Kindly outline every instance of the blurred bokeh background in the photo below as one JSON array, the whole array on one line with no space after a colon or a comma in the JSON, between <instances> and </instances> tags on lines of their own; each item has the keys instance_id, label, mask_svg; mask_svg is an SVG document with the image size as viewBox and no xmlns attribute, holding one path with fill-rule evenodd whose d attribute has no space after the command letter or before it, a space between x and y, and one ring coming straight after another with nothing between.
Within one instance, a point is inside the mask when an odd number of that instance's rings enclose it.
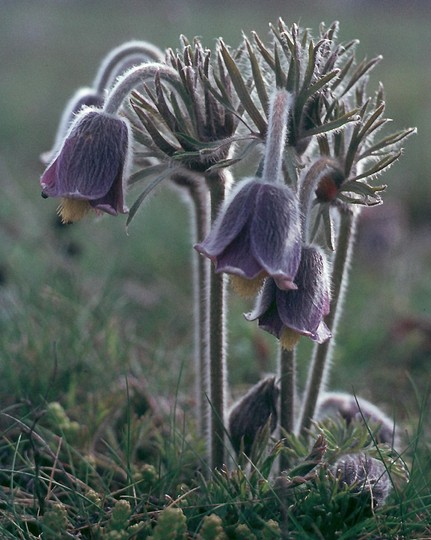
<instances>
[{"instance_id":1,"label":"blurred bokeh background","mask_svg":"<svg viewBox=\"0 0 431 540\"><path fill-rule=\"evenodd\" d=\"M38 181L43 169L38 156L51 147L62 107L76 88L91 83L99 62L110 49L129 39L145 39L163 48L179 46L179 35L200 36L204 45L212 47L220 35L233 47L239 44L243 32L257 31L263 39L269 36L268 24L281 16L289 26L293 21L316 30L320 22L340 21L339 40L359 39L358 58L383 55L383 61L372 71L371 91L383 80L387 97L387 116L394 119L393 130L416 125L419 133L407 141L403 158L381 179L388 187L384 205L363 213L330 386L355 392L396 413L402 421L411 417L417 408L417 397L427 392L431 371L431 158L428 146L431 139L431 43L430 39L431 3L426 0L225 1L169 0L0 0L0 401L6 404L21 398L65 399L72 406L89 393L106 392L125 371L148 380L155 392L173 393L183 368L181 385L186 391L191 380L192 331L189 324L191 316L190 246L187 209L175 194L164 188L147 202L126 234L124 217L87 220L72 226L59 226L56 220L56 200L42 200ZM273 342L240 316L249 306L235 299L231 301L229 374L234 385L254 383L261 372L273 369ZM131 192L127 198L130 205L139 192ZM304 360L311 346L304 345Z\"/></svg>"}]
</instances>

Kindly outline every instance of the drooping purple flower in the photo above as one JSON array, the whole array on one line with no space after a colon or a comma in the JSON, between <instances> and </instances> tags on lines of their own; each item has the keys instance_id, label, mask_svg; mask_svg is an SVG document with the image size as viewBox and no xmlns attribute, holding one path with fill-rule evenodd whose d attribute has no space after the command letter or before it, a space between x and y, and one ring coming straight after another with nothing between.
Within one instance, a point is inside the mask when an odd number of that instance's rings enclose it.
<instances>
[{"instance_id":1,"label":"drooping purple flower","mask_svg":"<svg viewBox=\"0 0 431 540\"><path fill-rule=\"evenodd\" d=\"M92 208L113 215L127 212L124 202L124 178L127 172L130 141L129 129L127 121L115 115L108 114L100 110L88 108L77 115L58 153L41 177L42 196L63 198L60 212L64 221L74 221L82 216L86 209Z\"/></svg>"},{"instance_id":2,"label":"drooping purple flower","mask_svg":"<svg viewBox=\"0 0 431 540\"><path fill-rule=\"evenodd\" d=\"M240 183L226 202L215 221L211 231L204 241L195 245L195 249L213 261L217 272L225 272L250 280L260 276L272 276L281 289L295 289L294 281L298 269L301 253L301 237L299 204L296 194L286 185L263 182L255 177Z\"/></svg>"},{"instance_id":3,"label":"drooping purple flower","mask_svg":"<svg viewBox=\"0 0 431 540\"><path fill-rule=\"evenodd\" d=\"M331 337L331 333L322 318L329 313L330 303L330 293L329 276L325 257L319 249L313 246L303 246L300 263L295 279L297 290L281 290L272 279L268 279L258 299L254 310L245 316L249 320L257 320L260 327L279 338L284 347L290 349L295 345L300 335L308 336L314 341L322 343Z\"/></svg>"}]
</instances>

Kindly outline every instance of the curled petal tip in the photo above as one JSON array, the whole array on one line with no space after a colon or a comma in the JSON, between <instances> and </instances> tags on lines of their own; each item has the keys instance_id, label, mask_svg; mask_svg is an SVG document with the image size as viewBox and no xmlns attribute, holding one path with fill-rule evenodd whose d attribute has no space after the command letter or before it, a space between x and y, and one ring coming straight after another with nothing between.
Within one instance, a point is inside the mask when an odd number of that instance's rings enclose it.
<instances>
[{"instance_id":1,"label":"curled petal tip","mask_svg":"<svg viewBox=\"0 0 431 540\"><path fill-rule=\"evenodd\" d=\"M274 277L274 280L278 288L282 290L297 290L298 288L297 286L292 279L287 277L282 276L280 277Z\"/></svg>"}]
</instances>

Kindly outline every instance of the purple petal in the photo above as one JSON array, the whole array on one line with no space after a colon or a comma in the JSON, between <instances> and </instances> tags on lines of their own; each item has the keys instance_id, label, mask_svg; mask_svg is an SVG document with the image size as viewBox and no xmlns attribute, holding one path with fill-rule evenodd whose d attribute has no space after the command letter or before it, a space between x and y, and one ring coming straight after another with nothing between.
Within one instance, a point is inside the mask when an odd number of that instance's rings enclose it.
<instances>
[{"instance_id":1,"label":"purple petal","mask_svg":"<svg viewBox=\"0 0 431 540\"><path fill-rule=\"evenodd\" d=\"M254 211L255 205L255 200L258 192L262 185L261 183L252 179L240 183L223 206L217 218L214 223L211 231L204 241L194 246L197 251L214 260L214 258L221 254L230 243L239 235Z\"/></svg>"},{"instance_id":2,"label":"purple petal","mask_svg":"<svg viewBox=\"0 0 431 540\"><path fill-rule=\"evenodd\" d=\"M320 344L323 343L333 336L331 332L324 322L322 321L319 325L317 329L314 333L314 334L309 336L313 339L313 340Z\"/></svg>"},{"instance_id":3,"label":"purple petal","mask_svg":"<svg viewBox=\"0 0 431 540\"><path fill-rule=\"evenodd\" d=\"M249 225L246 223L243 229L234 239L222 252L219 256L214 259L216 270L218 272L225 272L237 275L249 279L253 279L262 272L262 268L258 261L254 258L250 245Z\"/></svg>"},{"instance_id":4,"label":"purple petal","mask_svg":"<svg viewBox=\"0 0 431 540\"><path fill-rule=\"evenodd\" d=\"M258 194L256 202L256 211L253 217L251 228L251 238L253 254L268 274L277 279L277 284L284 289L294 288L293 282L299 267L301 255L301 225L298 199L292 190L287 186L268 184L263 184Z\"/></svg>"},{"instance_id":5,"label":"purple petal","mask_svg":"<svg viewBox=\"0 0 431 540\"><path fill-rule=\"evenodd\" d=\"M90 205L97 210L102 211L114 216L118 215L118 213L128 213L128 208L124 204L124 199L122 181L122 175L118 175L120 176L115 180L113 185L106 195L99 199L89 201Z\"/></svg>"},{"instance_id":6,"label":"purple petal","mask_svg":"<svg viewBox=\"0 0 431 540\"><path fill-rule=\"evenodd\" d=\"M277 288L274 281L270 278L266 280L266 281L262 291L258 297L253 311L244 315L247 320L252 321L258 319L259 328L260 327L278 338L283 330L284 325L278 313L276 301L276 292Z\"/></svg>"},{"instance_id":7,"label":"purple petal","mask_svg":"<svg viewBox=\"0 0 431 540\"><path fill-rule=\"evenodd\" d=\"M292 291L276 291L277 306L280 317L285 325L301 334L308 336L317 341L325 340L331 336L329 330L322 322L324 316L328 314L330 301L328 274L324 257L318 249L313 247L304 247L302 252L301 261L295 281L299 289Z\"/></svg>"}]
</instances>

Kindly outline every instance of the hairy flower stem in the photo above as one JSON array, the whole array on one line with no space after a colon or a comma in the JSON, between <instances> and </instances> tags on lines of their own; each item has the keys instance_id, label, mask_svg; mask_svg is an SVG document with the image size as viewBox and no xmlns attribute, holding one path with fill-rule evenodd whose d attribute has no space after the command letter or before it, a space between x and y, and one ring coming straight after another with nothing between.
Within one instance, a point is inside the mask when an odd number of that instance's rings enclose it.
<instances>
[{"instance_id":1,"label":"hairy flower stem","mask_svg":"<svg viewBox=\"0 0 431 540\"><path fill-rule=\"evenodd\" d=\"M102 94L106 88L110 86L117 76L121 74L124 70L124 66L133 61L137 63L148 62L162 62L164 58L163 52L157 47L145 41L129 41L115 48L105 57L101 63L93 83L93 87L98 93Z\"/></svg>"},{"instance_id":2,"label":"hairy flower stem","mask_svg":"<svg viewBox=\"0 0 431 540\"><path fill-rule=\"evenodd\" d=\"M209 393L208 361L209 343L209 281L210 261L206 258L193 251L192 258L194 313L194 365L195 387L195 405L197 428L198 433L203 439L209 430L208 397ZM209 191L202 175L186 170L181 170L171 176L173 183L187 193L187 201L190 212L190 229L193 244L199 241L208 234L210 214L210 200Z\"/></svg>"},{"instance_id":3,"label":"hairy flower stem","mask_svg":"<svg viewBox=\"0 0 431 540\"><path fill-rule=\"evenodd\" d=\"M200 256L196 251L193 255L195 318L195 377L198 432L202 437L209 432L208 421L208 401L206 397L209 393L208 368L208 360L209 306L208 297L210 262L207 258ZM190 194L193 202L194 212L194 242L199 241L207 235L209 227L209 194L206 186L194 185L190 189Z\"/></svg>"},{"instance_id":4,"label":"hairy flower stem","mask_svg":"<svg viewBox=\"0 0 431 540\"><path fill-rule=\"evenodd\" d=\"M264 181L271 182L284 182L282 170L287 134L288 117L291 101L290 95L285 89L277 89L274 93L270 102L269 115L269 120L265 150L264 164L262 177ZM280 395L280 427L287 432L292 432L293 428L293 414L295 395L296 376L295 353L296 352L282 349L279 357ZM281 459L281 466L285 465Z\"/></svg>"},{"instance_id":5,"label":"hairy flower stem","mask_svg":"<svg viewBox=\"0 0 431 540\"><path fill-rule=\"evenodd\" d=\"M105 101L103 109L107 114L116 114L120 108L124 100L135 87L144 82L154 78L158 73L161 78L173 86L181 94L182 89L180 76L173 68L159 63L146 63L132 68L125 73L122 77L120 77L109 93Z\"/></svg>"},{"instance_id":6,"label":"hairy flower stem","mask_svg":"<svg viewBox=\"0 0 431 540\"><path fill-rule=\"evenodd\" d=\"M332 275L332 292L331 309L325 321L333 337L329 340L315 347L304 397L300 426L300 432L304 435L311 426L320 392L324 386L328 375L338 322L341 311L347 283L353 247L357 218L359 214L359 210L343 208L340 212L340 222L339 233Z\"/></svg>"},{"instance_id":7,"label":"hairy flower stem","mask_svg":"<svg viewBox=\"0 0 431 540\"><path fill-rule=\"evenodd\" d=\"M293 432L295 422L294 415L296 388L296 350L288 350L281 347L280 356L280 380L281 384L280 401L280 427L289 433Z\"/></svg>"},{"instance_id":8,"label":"hairy flower stem","mask_svg":"<svg viewBox=\"0 0 431 540\"><path fill-rule=\"evenodd\" d=\"M209 396L211 410L209 438L208 443L210 468L221 468L225 462L225 437L224 416L226 396L226 329L225 325L226 309L226 279L224 273L216 273L212 268L210 277L209 350L209 377L210 381ZM210 191L211 201L211 222L214 222L225 196L227 176L226 171L218 171L206 176Z\"/></svg>"},{"instance_id":9,"label":"hairy flower stem","mask_svg":"<svg viewBox=\"0 0 431 540\"><path fill-rule=\"evenodd\" d=\"M285 436L283 432L290 433L294 432L295 422L295 409L296 387L296 349L292 350L287 350L280 347L280 362L279 366L280 371L279 375L280 379L280 412L279 416L280 420L281 436ZM286 457L283 454L280 459L280 472L286 469L288 465Z\"/></svg>"},{"instance_id":10,"label":"hairy flower stem","mask_svg":"<svg viewBox=\"0 0 431 540\"><path fill-rule=\"evenodd\" d=\"M262 177L263 181L268 182L283 182L282 168L287 132L287 127L290 104L290 95L286 90L278 89L273 94L269 110L269 122L265 147L265 153Z\"/></svg>"}]
</instances>

